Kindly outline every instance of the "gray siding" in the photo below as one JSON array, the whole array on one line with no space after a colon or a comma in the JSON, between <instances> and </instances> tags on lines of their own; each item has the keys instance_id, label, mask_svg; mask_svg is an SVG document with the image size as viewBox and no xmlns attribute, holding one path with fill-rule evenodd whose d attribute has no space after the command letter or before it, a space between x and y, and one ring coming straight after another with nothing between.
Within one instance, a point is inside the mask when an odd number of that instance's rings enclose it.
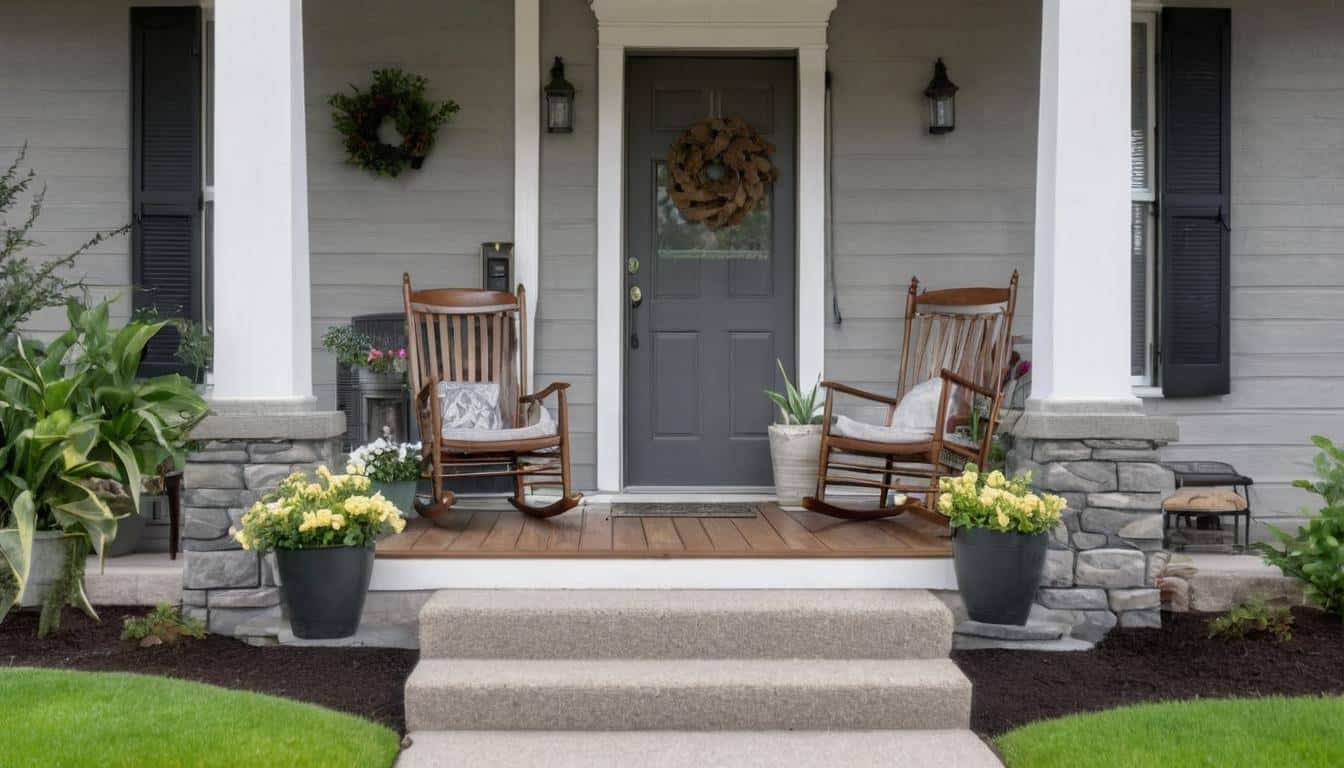
<instances>
[{"instance_id":1,"label":"gray siding","mask_svg":"<svg viewBox=\"0 0 1344 768\"><path fill-rule=\"evenodd\" d=\"M1232 8L1232 167L1231 300L1232 392L1224 397L1145 401L1150 411L1178 416L1182 440L1165 451L1167 458L1229 461L1257 480L1252 499L1258 517L1294 519L1310 497L1288 485L1293 479L1310 477L1314 448L1306 442L1311 434L1325 434L1344 441L1344 93L1339 84L1344 81L1344 5L1318 0L1279 2L1228 0L1207 5Z\"/></svg>"},{"instance_id":2,"label":"gray siding","mask_svg":"<svg viewBox=\"0 0 1344 768\"><path fill-rule=\"evenodd\" d=\"M335 408L335 362L319 345L326 328L347 322L353 314L401 311L401 273L410 272L413 284L424 287L480 287L480 243L513 239L513 44L512 5L491 0L384 0L373 14L366 0L324 0L305 4L305 49L315 393L322 408ZM428 78L430 97L456 100L462 111L439 132L436 146L420 171L408 171L397 179L384 179L346 164L338 134L332 129L327 97L353 83L366 87L372 68L396 66Z\"/></svg>"},{"instance_id":3,"label":"gray siding","mask_svg":"<svg viewBox=\"0 0 1344 768\"><path fill-rule=\"evenodd\" d=\"M844 322L838 326L827 315L825 375L881 392L893 392L898 374L905 295L912 276L931 289L976 283L1006 285L1014 268L1023 272L1015 332L1030 335L1040 0L920 2L916 0L842 0L830 19L829 49L833 105L834 276ZM924 90L939 55L948 63L950 78L960 86L956 131L944 136L929 136ZM845 409L862 417L881 419L885 409L859 408L857 401L842 399Z\"/></svg>"},{"instance_id":4,"label":"gray siding","mask_svg":"<svg viewBox=\"0 0 1344 768\"><path fill-rule=\"evenodd\" d=\"M68 254L98 232L120 227L130 219L130 167L129 146L130 4L124 0L78 0L56 3L45 0L8 0L0 5L0 165L7 168L26 141L28 146L27 165L39 173L38 186L46 185L46 206L31 237L43 244L26 252L31 258L44 259ZM105 242L81 262L74 274L84 276L95 297L118 296L114 317L124 321L130 310L130 260L128 238L120 237ZM64 310L46 310L33 317L26 329L40 337L64 330ZM15 212L25 213L28 201L21 201Z\"/></svg>"},{"instance_id":5,"label":"gray siding","mask_svg":"<svg viewBox=\"0 0 1344 768\"><path fill-rule=\"evenodd\" d=\"M555 379L572 383L568 392L573 446L572 463L574 484L581 488L595 488L595 427L596 145L596 22L586 0L542 0L541 35L542 68L548 72L555 55L564 58L567 78L576 87L575 130L571 135L542 133L541 180L540 293L536 328L535 369L538 388Z\"/></svg>"}]
</instances>

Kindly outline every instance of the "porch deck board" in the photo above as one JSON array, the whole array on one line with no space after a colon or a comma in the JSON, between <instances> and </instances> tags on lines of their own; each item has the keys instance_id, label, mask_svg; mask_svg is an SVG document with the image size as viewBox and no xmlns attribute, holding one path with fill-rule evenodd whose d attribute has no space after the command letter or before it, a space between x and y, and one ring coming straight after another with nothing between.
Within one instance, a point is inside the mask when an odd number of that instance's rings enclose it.
<instances>
[{"instance_id":1,"label":"porch deck board","mask_svg":"<svg viewBox=\"0 0 1344 768\"><path fill-rule=\"evenodd\" d=\"M612 518L604 505L586 506L546 520L530 519L514 509L492 510L459 509L448 514L447 527L436 526L426 520L412 520L404 532L378 543L377 556L387 558L630 558L637 559L712 558L950 558L951 542L935 524L912 516L875 521L842 521L799 510L785 510L772 503L762 504L756 518L694 518L678 517Z\"/></svg>"}]
</instances>

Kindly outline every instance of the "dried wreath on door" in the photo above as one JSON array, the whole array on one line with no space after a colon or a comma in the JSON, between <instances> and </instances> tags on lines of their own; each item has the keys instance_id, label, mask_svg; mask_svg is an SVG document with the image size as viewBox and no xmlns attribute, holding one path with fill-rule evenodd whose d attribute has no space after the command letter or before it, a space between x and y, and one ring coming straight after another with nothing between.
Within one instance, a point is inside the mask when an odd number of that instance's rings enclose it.
<instances>
[{"instance_id":1,"label":"dried wreath on door","mask_svg":"<svg viewBox=\"0 0 1344 768\"><path fill-rule=\"evenodd\" d=\"M693 124L669 149L666 159L668 174L668 195L688 222L702 222L711 230L737 224L766 198L769 187L778 179L778 171L771 160L776 148L740 118L709 118Z\"/></svg>"},{"instance_id":2,"label":"dried wreath on door","mask_svg":"<svg viewBox=\"0 0 1344 768\"><path fill-rule=\"evenodd\" d=\"M406 167L419 170L434 144L437 130L451 119L460 107L451 100L436 103L425 96L427 79L392 68L374 70L372 83L366 92L351 84L352 94L339 93L331 96L327 102L334 109L332 116L336 129L344 138L343 142L350 163L379 175L397 177ZM379 136L380 127L390 118L402 139L399 144L384 143Z\"/></svg>"}]
</instances>

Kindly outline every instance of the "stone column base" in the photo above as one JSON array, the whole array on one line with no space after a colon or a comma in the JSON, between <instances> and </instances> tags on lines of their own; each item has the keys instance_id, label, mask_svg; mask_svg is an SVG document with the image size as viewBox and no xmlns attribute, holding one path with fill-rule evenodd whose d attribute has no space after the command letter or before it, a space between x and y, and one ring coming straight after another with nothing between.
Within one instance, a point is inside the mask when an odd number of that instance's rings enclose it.
<instances>
[{"instance_id":1,"label":"stone column base","mask_svg":"<svg viewBox=\"0 0 1344 768\"><path fill-rule=\"evenodd\" d=\"M1034 616L1073 624L1072 636L1096 642L1114 627L1160 627L1160 597L1155 580L1169 556L1163 549L1162 500L1174 491L1174 474L1159 463L1159 449L1179 437L1175 419L1146 415L1134 407L1078 406L1053 411L1030 402L1027 410L1007 413L1003 425L1008 438L1007 469L1013 473L1031 470L1035 487L1064 497L1068 502L1061 526L1054 531Z\"/></svg>"},{"instance_id":2,"label":"stone column base","mask_svg":"<svg viewBox=\"0 0 1344 768\"><path fill-rule=\"evenodd\" d=\"M242 549L229 534L230 527L237 525L246 509L293 471L312 471L318 464L332 465L340 459L340 442L345 430L345 414L340 412L310 412L283 414L212 414L193 431L192 438L203 443L200 450L188 456L183 485L183 612L205 620L211 633L232 635L239 623L263 616L280 617L280 598L273 555L264 557Z\"/></svg>"}]
</instances>

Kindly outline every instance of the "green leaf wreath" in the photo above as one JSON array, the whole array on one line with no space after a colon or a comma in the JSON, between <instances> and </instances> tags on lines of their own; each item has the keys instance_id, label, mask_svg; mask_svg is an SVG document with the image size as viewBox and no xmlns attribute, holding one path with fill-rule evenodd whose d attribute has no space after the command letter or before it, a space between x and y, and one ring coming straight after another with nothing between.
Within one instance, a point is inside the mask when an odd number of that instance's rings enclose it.
<instances>
[{"instance_id":1,"label":"green leaf wreath","mask_svg":"<svg viewBox=\"0 0 1344 768\"><path fill-rule=\"evenodd\" d=\"M350 163L377 174L394 178L407 168L419 169L435 143L436 132L458 112L459 107L454 101L434 102L425 97L427 79L394 68L374 70L371 85L366 92L351 84L352 94L338 93L329 98L334 125L343 137ZM386 118L392 118L403 141L398 145L384 143L378 136L379 129Z\"/></svg>"}]
</instances>

